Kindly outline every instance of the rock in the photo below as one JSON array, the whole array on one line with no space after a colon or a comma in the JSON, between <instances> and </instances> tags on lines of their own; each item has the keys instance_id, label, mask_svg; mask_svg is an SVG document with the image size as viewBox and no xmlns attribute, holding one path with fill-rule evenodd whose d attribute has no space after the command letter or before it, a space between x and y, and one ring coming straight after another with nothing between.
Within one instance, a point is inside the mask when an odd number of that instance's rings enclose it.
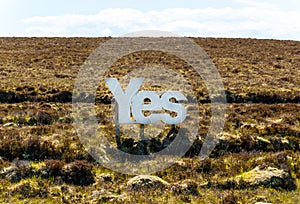
<instances>
[{"instance_id":1,"label":"rock","mask_svg":"<svg viewBox=\"0 0 300 204\"><path fill-rule=\"evenodd\" d=\"M175 194L182 195L182 194L187 195L191 195L198 196L199 194L198 188L198 184L195 182L191 180L186 180L182 182L174 184L174 186L172 186L172 189Z\"/></svg>"},{"instance_id":2,"label":"rock","mask_svg":"<svg viewBox=\"0 0 300 204\"><path fill-rule=\"evenodd\" d=\"M287 190L294 190L297 188L295 179L287 172L284 170L279 169L270 167L262 166L258 166L252 170L239 175L234 178L224 182L224 183L219 184L219 187L225 188L230 188L234 187L239 189L248 188L256 188L260 186L262 186L270 188L276 188L274 189L281 188Z\"/></svg>"},{"instance_id":3,"label":"rock","mask_svg":"<svg viewBox=\"0 0 300 204\"><path fill-rule=\"evenodd\" d=\"M168 188L170 185L169 183L160 178L156 176L143 175L139 175L131 179L127 182L127 189L130 190L138 191L155 189L159 189L163 190Z\"/></svg>"}]
</instances>

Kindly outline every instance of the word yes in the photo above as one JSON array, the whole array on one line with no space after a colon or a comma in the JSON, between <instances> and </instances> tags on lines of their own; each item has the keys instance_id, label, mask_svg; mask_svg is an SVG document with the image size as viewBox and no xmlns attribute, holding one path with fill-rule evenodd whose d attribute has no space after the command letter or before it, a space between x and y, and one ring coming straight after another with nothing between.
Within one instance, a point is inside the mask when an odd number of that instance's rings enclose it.
<instances>
[{"instance_id":1,"label":"word yes","mask_svg":"<svg viewBox=\"0 0 300 204\"><path fill-rule=\"evenodd\" d=\"M162 122L166 124L178 124L183 122L186 118L186 110L184 106L178 103L171 102L170 99L175 99L178 101L187 101L186 97L179 91L172 91L166 92L160 96L154 91L138 91L142 84L144 80L143 78L135 78L131 79L129 84L125 92L122 89L120 84L117 79L113 78L106 78L105 81L113 95L117 103L118 107L118 114L119 124L156 124ZM143 111L162 111L163 109L169 111L174 112L178 115L175 117L173 117L169 114L152 114L149 116L144 115ZM145 99L148 99L152 102L149 104L144 104ZM134 119L133 121L131 118L131 113Z\"/></svg>"}]
</instances>

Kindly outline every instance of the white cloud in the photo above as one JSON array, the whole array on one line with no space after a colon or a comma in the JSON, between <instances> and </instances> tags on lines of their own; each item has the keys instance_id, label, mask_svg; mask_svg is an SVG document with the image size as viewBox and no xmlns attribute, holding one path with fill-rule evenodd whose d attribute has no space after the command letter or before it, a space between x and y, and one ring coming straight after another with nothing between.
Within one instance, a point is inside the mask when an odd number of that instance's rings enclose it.
<instances>
[{"instance_id":1,"label":"white cloud","mask_svg":"<svg viewBox=\"0 0 300 204\"><path fill-rule=\"evenodd\" d=\"M59 16L34 17L22 20L28 25L26 31L26 35L45 36L100 36L107 35L118 36L129 32L143 30L163 30L176 33L182 35L192 36L245 37L271 38L300 40L300 25L297 20L300 19L300 13L291 11L287 11L281 10L273 4L248 0L233 0L243 6L240 8L230 8L232 7L195 9L189 8L175 8L158 11L156 10L144 12L136 9L105 9L94 15L82 15L70 14Z\"/></svg>"},{"instance_id":2,"label":"white cloud","mask_svg":"<svg viewBox=\"0 0 300 204\"><path fill-rule=\"evenodd\" d=\"M234 0L234 2L244 5L254 7L266 7L268 8L273 7L274 9L275 5L271 3L258 1L254 0Z\"/></svg>"}]
</instances>

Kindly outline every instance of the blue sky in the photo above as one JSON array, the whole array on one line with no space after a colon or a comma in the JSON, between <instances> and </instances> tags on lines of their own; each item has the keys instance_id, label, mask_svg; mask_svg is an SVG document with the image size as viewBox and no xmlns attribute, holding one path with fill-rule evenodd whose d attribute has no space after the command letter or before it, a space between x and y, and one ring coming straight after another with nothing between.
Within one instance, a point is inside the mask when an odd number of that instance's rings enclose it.
<instances>
[{"instance_id":1,"label":"blue sky","mask_svg":"<svg viewBox=\"0 0 300 204\"><path fill-rule=\"evenodd\" d=\"M151 0L113 0L109 1L93 0L54 0L50 1L40 0L0 0L0 36L88 36L92 37L101 36L119 36L133 31L146 30L162 30L172 32L180 35L206 37L238 37L267 38L300 40L300 23L298 23L300 18L300 0L291 0L287 1L281 0L212 0L208 1L192 0Z\"/></svg>"}]
</instances>

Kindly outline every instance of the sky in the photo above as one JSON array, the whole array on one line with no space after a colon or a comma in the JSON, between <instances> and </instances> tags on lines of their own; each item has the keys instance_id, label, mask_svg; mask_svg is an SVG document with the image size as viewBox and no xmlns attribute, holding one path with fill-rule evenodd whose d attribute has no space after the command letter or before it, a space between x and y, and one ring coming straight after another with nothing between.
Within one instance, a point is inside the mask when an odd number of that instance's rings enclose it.
<instances>
[{"instance_id":1,"label":"sky","mask_svg":"<svg viewBox=\"0 0 300 204\"><path fill-rule=\"evenodd\" d=\"M0 0L0 37L22 36L29 37L93 37L112 36L117 37L132 32L146 30L158 30L171 32L183 36L208 37L262 38L273 39L296 40L300 41L300 0L205 0L207 1L196 0L109 0L104 1L98 0L53 0L49 1L43 0Z\"/></svg>"}]
</instances>

